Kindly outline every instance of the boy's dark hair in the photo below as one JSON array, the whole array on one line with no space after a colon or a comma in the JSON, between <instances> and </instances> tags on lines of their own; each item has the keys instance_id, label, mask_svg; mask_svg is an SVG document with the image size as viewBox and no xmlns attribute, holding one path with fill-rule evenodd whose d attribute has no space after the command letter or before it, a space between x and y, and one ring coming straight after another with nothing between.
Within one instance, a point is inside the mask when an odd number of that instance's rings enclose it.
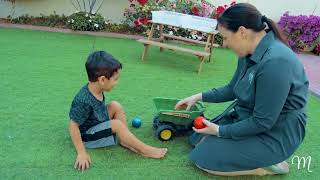
<instances>
[{"instance_id":1,"label":"boy's dark hair","mask_svg":"<svg viewBox=\"0 0 320 180\"><path fill-rule=\"evenodd\" d=\"M92 53L88 56L88 57L85 65L88 77L88 80L92 82L96 82L100 76L104 76L109 79L113 76L113 74L119 70L120 69L122 69L122 64L110 54L104 51L96 51Z\"/></svg>"}]
</instances>

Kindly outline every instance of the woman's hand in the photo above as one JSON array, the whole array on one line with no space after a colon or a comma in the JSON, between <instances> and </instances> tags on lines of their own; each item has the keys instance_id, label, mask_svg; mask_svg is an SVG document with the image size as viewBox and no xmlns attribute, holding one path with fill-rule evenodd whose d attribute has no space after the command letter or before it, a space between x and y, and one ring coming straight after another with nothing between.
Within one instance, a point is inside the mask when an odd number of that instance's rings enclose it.
<instances>
[{"instance_id":1,"label":"woman's hand","mask_svg":"<svg viewBox=\"0 0 320 180\"><path fill-rule=\"evenodd\" d=\"M203 122L206 126L206 127L201 129L197 129L194 127L192 127L195 132L204 134L213 135L217 135L218 133L219 127L218 125L207 120L203 120Z\"/></svg>"},{"instance_id":2,"label":"woman's hand","mask_svg":"<svg viewBox=\"0 0 320 180\"><path fill-rule=\"evenodd\" d=\"M182 108L186 107L186 110L190 110L191 107L198 101L202 99L202 93L198 93L200 94L196 94L192 96L191 96L179 101L175 106L175 109L184 109Z\"/></svg>"}]
</instances>

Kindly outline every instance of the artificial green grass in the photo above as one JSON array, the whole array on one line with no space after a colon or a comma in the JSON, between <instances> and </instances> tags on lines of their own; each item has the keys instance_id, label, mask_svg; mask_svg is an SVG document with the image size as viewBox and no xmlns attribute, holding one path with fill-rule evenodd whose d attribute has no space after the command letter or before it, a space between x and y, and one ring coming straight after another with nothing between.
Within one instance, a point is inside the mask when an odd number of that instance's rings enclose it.
<instances>
[{"instance_id":1,"label":"artificial green grass","mask_svg":"<svg viewBox=\"0 0 320 180\"><path fill-rule=\"evenodd\" d=\"M224 178L210 175L195 168L187 157L191 149L186 142L186 137L180 137L168 142L161 142L153 134L152 121L155 111L152 98L157 97L167 97L182 98L215 87L223 85L231 78L236 65L236 56L226 49L214 49L213 62L204 64L203 71L199 76L196 72L199 62L194 56L167 51L160 53L158 48L151 46L145 63L141 63L140 59L143 46L135 41L131 40L107 38L36 31L11 29L0 29L0 71L1 77L0 102L0 179L206 179L210 178L221 179L315 179L320 175L319 160L319 135L320 99L313 96L309 96L307 134L304 142L297 151L295 155L312 157L310 173L305 169L298 170L296 164L291 165L291 171L289 175L283 176ZM86 82L84 63L88 54L92 49L92 43L96 39L95 49L104 50L111 53L122 62L124 66L118 86L110 93L106 93L107 101L118 100L126 110L129 124L133 117L138 116L143 120L142 128L136 129L130 127L133 133L146 143L160 147L168 147L169 151L165 159L159 160L149 159L135 154L119 146L105 148L89 151L93 163L89 171L81 172L73 169L73 165L76 155L68 133L68 115L70 104L75 94ZM207 104L207 116L212 117L222 111L228 104ZM287 161L291 164L291 159Z\"/></svg>"}]
</instances>

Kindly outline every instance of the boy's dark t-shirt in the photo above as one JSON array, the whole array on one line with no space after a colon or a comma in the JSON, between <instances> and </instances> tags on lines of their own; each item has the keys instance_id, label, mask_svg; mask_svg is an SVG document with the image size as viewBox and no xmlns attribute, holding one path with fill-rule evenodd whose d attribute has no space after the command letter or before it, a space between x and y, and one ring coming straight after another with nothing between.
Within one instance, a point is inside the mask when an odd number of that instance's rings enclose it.
<instances>
[{"instance_id":1,"label":"boy's dark t-shirt","mask_svg":"<svg viewBox=\"0 0 320 180\"><path fill-rule=\"evenodd\" d=\"M111 120L109 118L109 117L106 105L105 104L105 98L103 94L103 101L100 101L94 97L88 88L88 84L86 84L86 85L82 87L78 93L77 93L72 102L69 114L70 119L79 124L80 133L83 134L90 128L100 123Z\"/></svg>"}]
</instances>

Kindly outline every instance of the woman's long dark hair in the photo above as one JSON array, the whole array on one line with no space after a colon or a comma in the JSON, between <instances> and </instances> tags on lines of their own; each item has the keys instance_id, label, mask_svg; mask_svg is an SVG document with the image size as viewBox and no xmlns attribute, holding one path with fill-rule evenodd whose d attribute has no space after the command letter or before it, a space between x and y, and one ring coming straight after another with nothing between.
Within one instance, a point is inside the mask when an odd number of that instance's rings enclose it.
<instances>
[{"instance_id":1,"label":"woman's long dark hair","mask_svg":"<svg viewBox=\"0 0 320 180\"><path fill-rule=\"evenodd\" d=\"M256 32L261 32L259 31L265 30L267 24L269 29L273 31L274 32L276 37L285 44L288 45L287 41L284 37L282 33L274 22L270 19L262 15L257 9L257 8L250 4L246 3L239 3L226 9L217 20L219 25L223 26L224 27L233 32L237 32L240 26L242 26L246 28L251 29Z\"/></svg>"}]
</instances>

